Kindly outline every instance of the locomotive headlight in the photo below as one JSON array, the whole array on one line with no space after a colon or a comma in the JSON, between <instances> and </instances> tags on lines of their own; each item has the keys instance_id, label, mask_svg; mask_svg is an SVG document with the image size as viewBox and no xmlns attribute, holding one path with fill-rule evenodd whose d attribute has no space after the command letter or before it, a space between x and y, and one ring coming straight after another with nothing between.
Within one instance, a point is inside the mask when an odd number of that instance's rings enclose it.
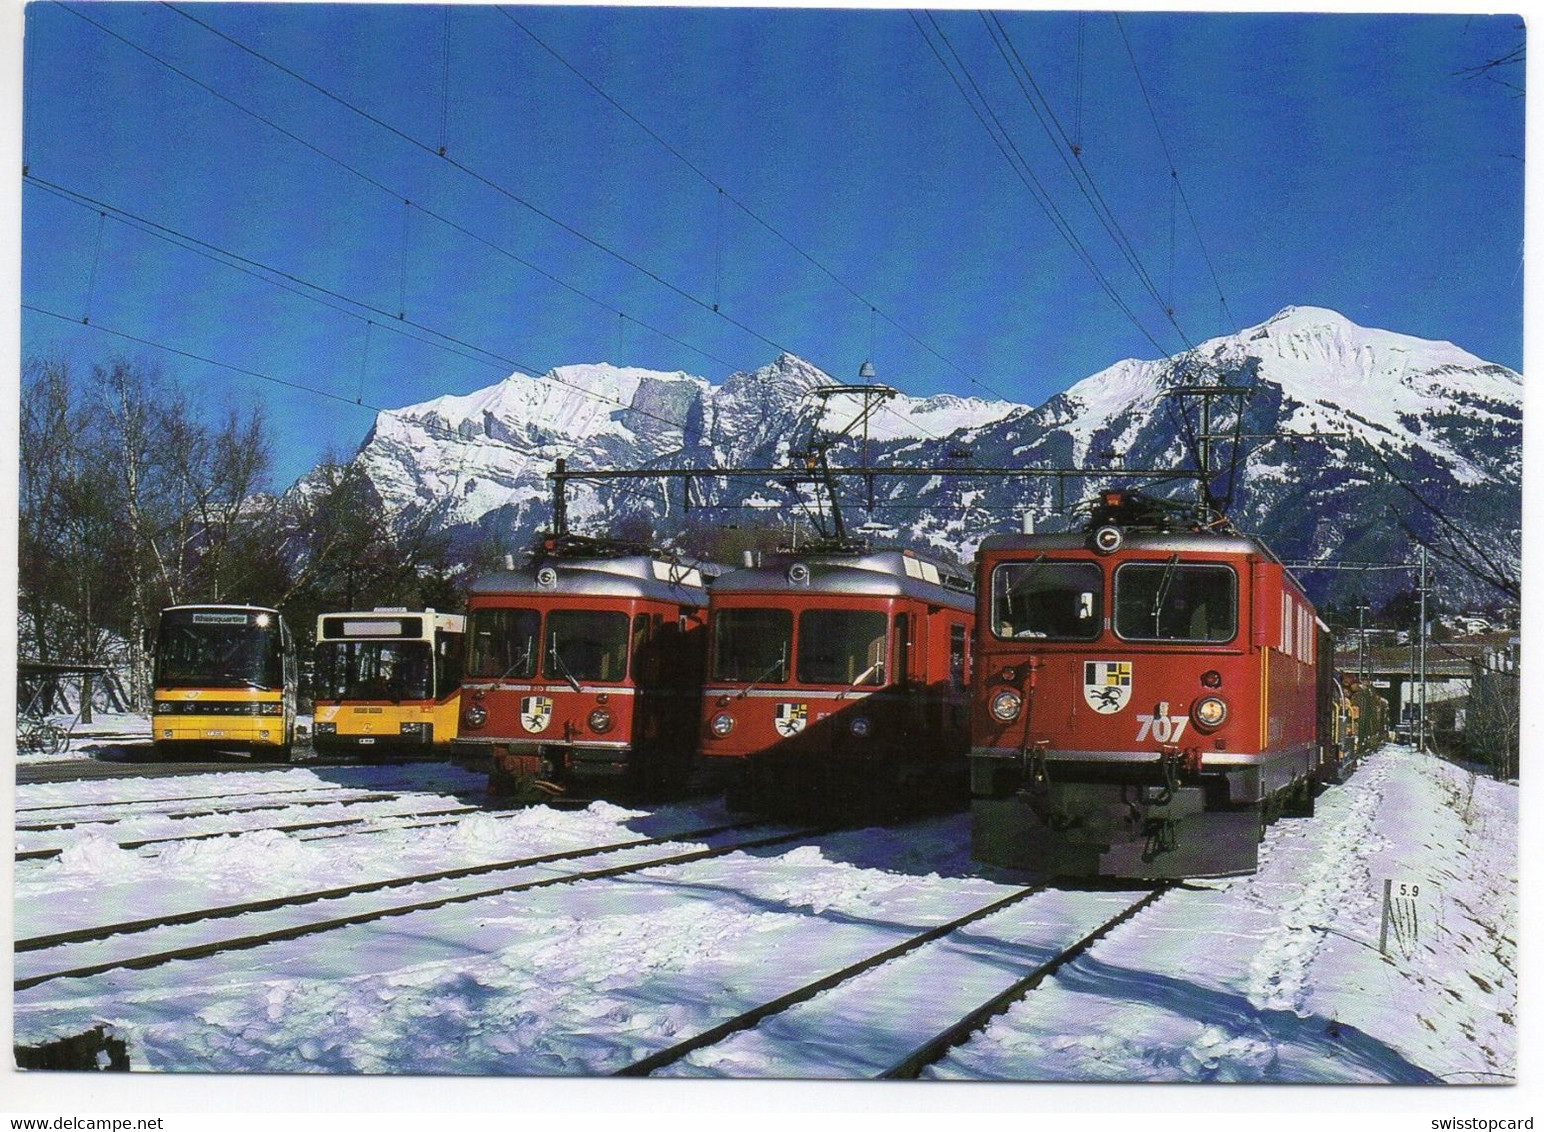
<instances>
[{"instance_id":1,"label":"locomotive headlight","mask_svg":"<svg viewBox=\"0 0 1544 1132\"><path fill-rule=\"evenodd\" d=\"M174 706L170 701L161 701L156 704L156 711L159 713L168 713L172 711Z\"/></svg>"},{"instance_id":2,"label":"locomotive headlight","mask_svg":"<svg viewBox=\"0 0 1544 1132\"><path fill-rule=\"evenodd\" d=\"M1221 726L1227 718L1228 710L1225 701L1218 697L1208 696L1197 701L1192 708L1192 718L1198 728L1210 732Z\"/></svg>"},{"instance_id":3,"label":"locomotive headlight","mask_svg":"<svg viewBox=\"0 0 1544 1132\"><path fill-rule=\"evenodd\" d=\"M1092 546L1096 553L1105 555L1115 552L1123 545L1123 533L1119 527L1111 525L1105 525L1095 531L1091 540Z\"/></svg>"},{"instance_id":4,"label":"locomotive headlight","mask_svg":"<svg viewBox=\"0 0 1544 1132\"><path fill-rule=\"evenodd\" d=\"M865 738L869 736L871 732L871 722L867 717L861 716L857 716L850 721L849 728L851 733L854 737L861 738Z\"/></svg>"},{"instance_id":5,"label":"locomotive headlight","mask_svg":"<svg viewBox=\"0 0 1544 1132\"><path fill-rule=\"evenodd\" d=\"M479 705L474 703L464 712L464 720L468 727L475 728L480 728L486 723L488 715L487 711Z\"/></svg>"},{"instance_id":6,"label":"locomotive headlight","mask_svg":"<svg viewBox=\"0 0 1544 1132\"><path fill-rule=\"evenodd\" d=\"M1010 689L1003 689L994 695L990 702L990 711L995 718L1003 722L1010 722L1018 717L1022 706L1022 697L1017 691Z\"/></svg>"},{"instance_id":7,"label":"locomotive headlight","mask_svg":"<svg viewBox=\"0 0 1544 1132\"><path fill-rule=\"evenodd\" d=\"M730 733L734 725L734 719L727 713L721 713L715 715L710 722L710 730L715 737L722 738Z\"/></svg>"},{"instance_id":8,"label":"locomotive headlight","mask_svg":"<svg viewBox=\"0 0 1544 1132\"><path fill-rule=\"evenodd\" d=\"M612 714L605 708L598 707L590 713L587 720L589 728L596 733L603 734L609 731L612 727L614 722Z\"/></svg>"}]
</instances>

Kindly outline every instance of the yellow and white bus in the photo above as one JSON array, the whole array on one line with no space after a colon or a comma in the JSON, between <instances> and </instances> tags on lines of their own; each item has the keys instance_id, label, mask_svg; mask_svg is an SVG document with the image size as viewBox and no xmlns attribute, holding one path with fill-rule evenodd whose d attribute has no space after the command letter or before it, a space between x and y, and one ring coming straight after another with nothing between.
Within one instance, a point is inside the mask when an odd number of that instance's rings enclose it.
<instances>
[{"instance_id":1,"label":"yellow and white bus","mask_svg":"<svg viewBox=\"0 0 1544 1132\"><path fill-rule=\"evenodd\" d=\"M380 608L367 612L324 613L317 619L313 743L317 751L392 754L442 752L456 735L464 616L425 611Z\"/></svg>"},{"instance_id":2,"label":"yellow and white bus","mask_svg":"<svg viewBox=\"0 0 1544 1132\"><path fill-rule=\"evenodd\" d=\"M295 724L297 672L294 643L286 623L276 610L256 606L210 604L169 606L161 612L154 662L153 737L157 753L167 755L200 750L247 750L255 755L287 761L291 755Z\"/></svg>"}]
</instances>

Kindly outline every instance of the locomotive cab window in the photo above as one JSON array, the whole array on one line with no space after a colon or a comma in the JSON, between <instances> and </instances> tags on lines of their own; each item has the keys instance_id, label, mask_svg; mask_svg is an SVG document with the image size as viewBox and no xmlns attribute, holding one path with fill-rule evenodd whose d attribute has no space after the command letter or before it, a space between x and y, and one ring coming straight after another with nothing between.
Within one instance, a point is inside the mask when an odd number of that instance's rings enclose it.
<instances>
[{"instance_id":1,"label":"locomotive cab window","mask_svg":"<svg viewBox=\"0 0 1544 1132\"><path fill-rule=\"evenodd\" d=\"M791 656L792 614L788 610L764 608L719 609L713 616L712 680L782 684L788 680Z\"/></svg>"},{"instance_id":2,"label":"locomotive cab window","mask_svg":"<svg viewBox=\"0 0 1544 1132\"><path fill-rule=\"evenodd\" d=\"M572 679L576 681L613 681L625 678L629 641L629 617L621 612L582 610L551 610L547 616L546 643L542 667L543 675L549 679Z\"/></svg>"},{"instance_id":3,"label":"locomotive cab window","mask_svg":"<svg viewBox=\"0 0 1544 1132\"><path fill-rule=\"evenodd\" d=\"M538 650L539 613L531 609L482 609L473 611L468 617L467 632L469 643L469 657L466 674L471 677L502 679L526 679L535 675Z\"/></svg>"},{"instance_id":4,"label":"locomotive cab window","mask_svg":"<svg viewBox=\"0 0 1544 1132\"><path fill-rule=\"evenodd\" d=\"M879 685L885 681L886 631L887 614L878 611L810 609L800 613L797 676L799 682L808 684Z\"/></svg>"},{"instance_id":5,"label":"locomotive cab window","mask_svg":"<svg viewBox=\"0 0 1544 1132\"><path fill-rule=\"evenodd\" d=\"M1116 570L1114 584L1115 631L1121 638L1131 640L1224 642L1234 639L1237 626L1237 577L1230 566L1179 562L1176 556L1163 563L1125 563Z\"/></svg>"},{"instance_id":6,"label":"locomotive cab window","mask_svg":"<svg viewBox=\"0 0 1544 1132\"><path fill-rule=\"evenodd\" d=\"M1040 639L1090 640L1098 636L1101 629L1103 574L1098 564L1081 562L1056 562L1040 559L1028 562L999 564L992 573L991 624L994 635L1001 639L1035 638Z\"/></svg>"}]
</instances>

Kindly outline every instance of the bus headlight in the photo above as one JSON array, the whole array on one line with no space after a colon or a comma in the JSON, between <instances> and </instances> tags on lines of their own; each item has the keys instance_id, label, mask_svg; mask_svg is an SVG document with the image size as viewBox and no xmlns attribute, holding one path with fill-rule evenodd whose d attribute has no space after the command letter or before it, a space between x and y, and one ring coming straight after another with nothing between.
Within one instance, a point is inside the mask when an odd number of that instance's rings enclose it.
<instances>
[{"instance_id":1,"label":"bus headlight","mask_svg":"<svg viewBox=\"0 0 1544 1132\"><path fill-rule=\"evenodd\" d=\"M487 722L488 714L483 707L477 704L473 704L464 712L464 721L469 728L480 728Z\"/></svg>"},{"instance_id":2,"label":"bus headlight","mask_svg":"<svg viewBox=\"0 0 1544 1132\"><path fill-rule=\"evenodd\" d=\"M710 722L710 730L715 737L721 738L725 737L732 731L734 724L733 718L727 713L720 713L715 715Z\"/></svg>"},{"instance_id":3,"label":"bus headlight","mask_svg":"<svg viewBox=\"0 0 1544 1132\"><path fill-rule=\"evenodd\" d=\"M612 714L606 708L596 708L589 715L587 721L589 728L596 733L603 734L609 731L612 727L614 722Z\"/></svg>"},{"instance_id":4,"label":"bus headlight","mask_svg":"<svg viewBox=\"0 0 1544 1132\"><path fill-rule=\"evenodd\" d=\"M871 732L871 722L867 717L861 716L857 716L850 721L849 728L851 733L854 737L861 738L865 738L869 736Z\"/></svg>"},{"instance_id":5,"label":"bus headlight","mask_svg":"<svg viewBox=\"0 0 1544 1132\"><path fill-rule=\"evenodd\" d=\"M1197 701L1192 708L1192 718L1198 728L1205 731L1211 731L1221 726L1227 718L1228 710L1225 700L1215 696L1208 696Z\"/></svg>"},{"instance_id":6,"label":"bus headlight","mask_svg":"<svg viewBox=\"0 0 1544 1132\"><path fill-rule=\"evenodd\" d=\"M990 701L990 711L995 718L1003 722L1010 722L1018 717L1022 706L1022 697L1018 692L1012 689L1003 689L996 693Z\"/></svg>"}]
</instances>

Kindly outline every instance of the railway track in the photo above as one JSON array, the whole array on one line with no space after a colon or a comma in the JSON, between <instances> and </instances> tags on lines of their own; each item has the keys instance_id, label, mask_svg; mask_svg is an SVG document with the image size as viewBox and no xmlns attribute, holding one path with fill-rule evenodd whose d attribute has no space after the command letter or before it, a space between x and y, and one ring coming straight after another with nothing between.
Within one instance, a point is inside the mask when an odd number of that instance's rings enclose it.
<instances>
[{"instance_id":1,"label":"railway track","mask_svg":"<svg viewBox=\"0 0 1544 1132\"><path fill-rule=\"evenodd\" d=\"M170 811L154 811L116 816L88 816L61 821L38 824L18 824L15 828L17 832L44 832L86 825L109 825L151 817L178 820L285 809L336 805L345 806L396 800L402 796L396 792L357 793L344 799L337 797L266 802L235 806L218 806L192 810Z\"/></svg>"},{"instance_id":2,"label":"railway track","mask_svg":"<svg viewBox=\"0 0 1544 1132\"><path fill-rule=\"evenodd\" d=\"M882 979L905 961L914 965L905 975L908 986L948 985L928 978L930 948L935 962L948 963L950 948L970 947L966 929L1011 916L1015 908L1034 912L1034 898L1061 892L1044 884L1023 888L936 927L930 928L724 1021L616 1071L615 1076L646 1076L682 1063L689 1056L755 1029L763 1022L841 988L870 1001L884 996L883 982L858 989L862 980ZM902 1056L884 1058L882 1065L869 1064L867 1075L879 1079L911 1079L959 1045L1069 962L1075 961L1113 930L1151 905L1173 886L1165 885L1147 891L1135 900L1122 900L1117 911L1102 918L1073 942L1053 948L1053 952L1001 986L984 998L918 1043L910 1033L897 1036L906 1050ZM807 1020L791 1027L787 1042L810 1048L829 1049L833 1046L812 1037ZM836 1030L850 1033L850 1018L833 1002L827 1011L837 1020ZM788 1076L809 1077L829 1075L816 1069L789 1071ZM776 1038L766 1044L776 1050Z\"/></svg>"},{"instance_id":3,"label":"railway track","mask_svg":"<svg viewBox=\"0 0 1544 1132\"><path fill-rule=\"evenodd\" d=\"M82 978L112 970L148 968L179 959L199 959L454 904L563 884L613 877L806 838L827 830L806 828L732 840L725 844L654 856L646 850L688 839L711 841L723 835L755 827L756 823L736 823L617 844L368 882L362 884L47 935L16 941L15 992L64 978ZM239 930L216 939L200 938L187 930L209 920L228 921ZM371 897L400 888L418 889L411 901L382 904ZM563 861L586 862L596 866L552 874L547 866ZM496 884L469 883L501 872L512 874ZM626 859L601 864L607 857Z\"/></svg>"}]
</instances>

